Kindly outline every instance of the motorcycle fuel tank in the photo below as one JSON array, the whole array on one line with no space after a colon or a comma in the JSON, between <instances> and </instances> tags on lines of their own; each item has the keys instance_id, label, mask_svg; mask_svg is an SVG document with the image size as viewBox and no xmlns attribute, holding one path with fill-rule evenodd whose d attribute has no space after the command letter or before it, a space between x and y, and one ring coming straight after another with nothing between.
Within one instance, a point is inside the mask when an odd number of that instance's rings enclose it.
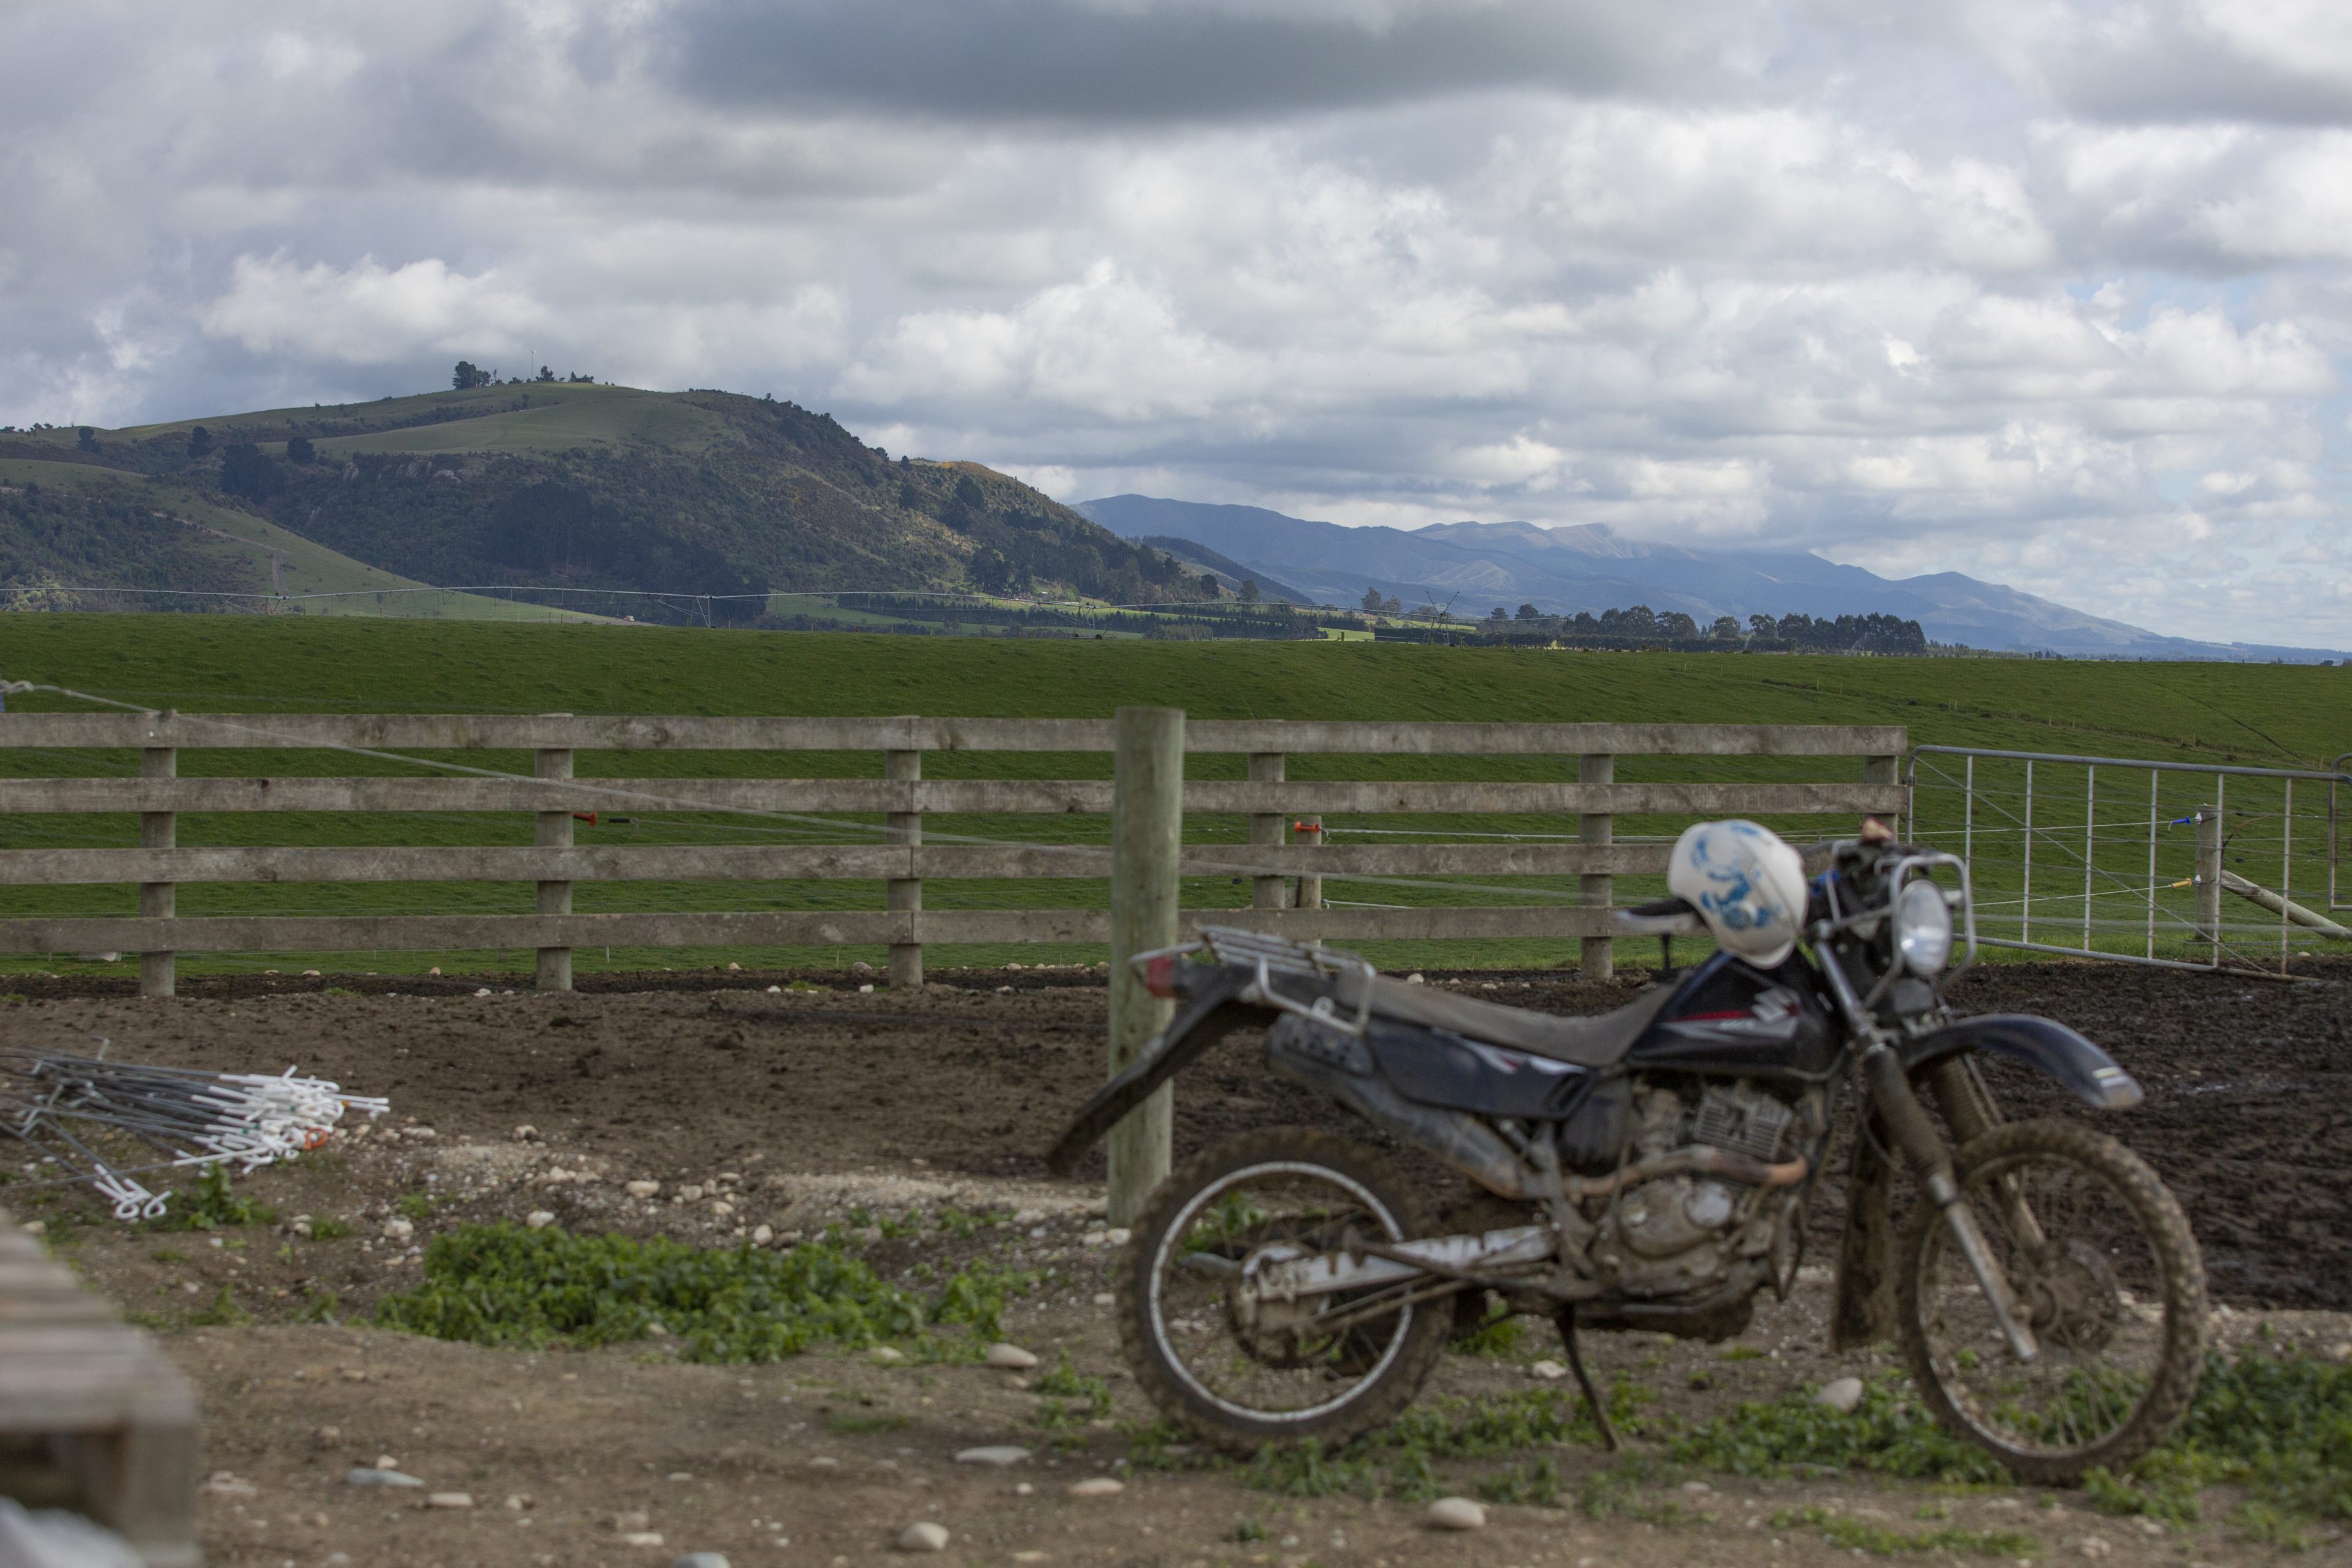
<instances>
[{"instance_id":1,"label":"motorcycle fuel tank","mask_svg":"<svg viewBox=\"0 0 2352 1568\"><path fill-rule=\"evenodd\" d=\"M1637 1071L1704 1072L1783 1078L1794 1082L1816 1082L1830 1070L1836 1052L1830 1020L1819 999L1819 980L1803 957L1794 956L1771 971L1759 970L1728 954L1717 953L1685 977L1675 996L1629 1052L1628 1065Z\"/></svg>"}]
</instances>

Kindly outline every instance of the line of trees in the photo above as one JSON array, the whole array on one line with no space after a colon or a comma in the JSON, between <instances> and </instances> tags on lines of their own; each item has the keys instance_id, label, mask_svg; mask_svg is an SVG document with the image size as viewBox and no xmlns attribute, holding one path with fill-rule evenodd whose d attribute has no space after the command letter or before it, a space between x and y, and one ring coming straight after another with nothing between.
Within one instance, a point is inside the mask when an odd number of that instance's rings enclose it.
<instances>
[{"instance_id":1,"label":"line of trees","mask_svg":"<svg viewBox=\"0 0 2352 1568\"><path fill-rule=\"evenodd\" d=\"M1561 615L1549 615L1524 602L1515 613L1496 605L1484 621L1464 622L1459 632L1439 628L1375 627L1376 635L1419 641L1454 639L1502 643L1559 643L1575 646L1826 652L1903 654L1926 653L1929 643L1918 622L1880 612L1817 618L1801 612L1778 616L1752 613L1744 623L1734 616L1721 615L1704 626L1685 612L1658 612L1645 605ZM1385 600L1382 614L1394 615L1396 600ZM1442 612L1432 612L1416 619L1442 619Z\"/></svg>"},{"instance_id":2,"label":"line of trees","mask_svg":"<svg viewBox=\"0 0 2352 1568\"><path fill-rule=\"evenodd\" d=\"M484 370L470 361L461 360L454 366L451 382L452 390L467 390L501 384L497 369ZM593 384L593 375L574 372L560 377L549 367L543 364L530 380L538 383L556 383ZM522 378L509 378L503 384L524 384Z\"/></svg>"}]
</instances>

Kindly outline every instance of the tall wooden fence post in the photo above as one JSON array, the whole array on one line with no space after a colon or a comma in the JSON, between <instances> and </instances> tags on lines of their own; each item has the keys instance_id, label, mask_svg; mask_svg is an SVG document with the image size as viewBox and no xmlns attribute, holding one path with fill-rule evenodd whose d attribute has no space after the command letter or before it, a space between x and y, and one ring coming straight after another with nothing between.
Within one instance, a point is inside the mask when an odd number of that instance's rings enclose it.
<instances>
[{"instance_id":1,"label":"tall wooden fence post","mask_svg":"<svg viewBox=\"0 0 2352 1568\"><path fill-rule=\"evenodd\" d=\"M886 910L909 913L908 940L890 943L887 959L887 981L893 989L919 989L924 983L923 950L919 935L923 883L918 876L890 878L886 881ZM919 846L921 841L922 813L918 810L886 813L885 843L892 845ZM917 749L890 749L885 751L885 779L911 783L921 779L922 752Z\"/></svg>"},{"instance_id":2,"label":"tall wooden fence post","mask_svg":"<svg viewBox=\"0 0 2352 1568\"><path fill-rule=\"evenodd\" d=\"M1173 1016L1171 1003L1151 996L1128 961L1137 954L1171 946L1177 942L1182 810L1184 713L1181 709L1128 706L1116 712L1108 1011L1108 1071L1114 1077L1131 1062ZM1109 1224L1129 1226L1171 1164L1172 1094L1164 1085L1112 1129L1108 1143Z\"/></svg>"},{"instance_id":3,"label":"tall wooden fence post","mask_svg":"<svg viewBox=\"0 0 2352 1568\"><path fill-rule=\"evenodd\" d=\"M2203 805L2196 810L2196 912L2195 940L2210 945L2213 965L2220 967L2222 883L2221 877L2224 840L2222 811L2218 805Z\"/></svg>"},{"instance_id":4,"label":"tall wooden fence post","mask_svg":"<svg viewBox=\"0 0 2352 1568\"><path fill-rule=\"evenodd\" d=\"M568 991L572 988L572 951L567 946L550 946L537 950L536 984L540 990ZM534 842L538 847L566 849L573 847L573 819L569 808L536 812ZM541 915L569 915L572 911L572 883L569 881L540 881L536 887L536 910ZM535 754L535 776L541 779L569 780L573 777L573 751L569 748L539 748Z\"/></svg>"},{"instance_id":5,"label":"tall wooden fence post","mask_svg":"<svg viewBox=\"0 0 2352 1568\"><path fill-rule=\"evenodd\" d=\"M1607 980L1613 977L1613 939L1605 936L1582 938L1580 961L1581 978ZM1580 877L1580 895L1582 905L1605 911L1612 907L1613 897L1613 877L1606 873L1587 873ZM1613 814L1603 812L1580 815L1580 841L1587 846L1607 846L1613 841ZM1607 785L1614 782L1614 755L1589 754L1580 757L1579 781L1586 785Z\"/></svg>"},{"instance_id":6,"label":"tall wooden fence post","mask_svg":"<svg viewBox=\"0 0 2352 1568\"><path fill-rule=\"evenodd\" d=\"M175 953L169 951L141 953L141 995L147 997L173 997L175 993ZM175 847L176 814L171 811L147 811L141 813L141 846L147 850L169 850ZM175 884L170 882L142 883L140 889L140 915L145 918L173 918L175 915ZM141 778L152 779L170 779L176 777L176 747L142 747Z\"/></svg>"},{"instance_id":7,"label":"tall wooden fence post","mask_svg":"<svg viewBox=\"0 0 2352 1568\"><path fill-rule=\"evenodd\" d=\"M1277 911L1288 906L1288 880L1279 874L1253 876L1253 908ZM1250 753L1247 761L1247 777L1251 783L1280 783L1286 780L1286 760L1285 753ZM1259 812L1251 815L1250 841L1253 846L1284 844L1286 838L1286 814Z\"/></svg>"}]
</instances>

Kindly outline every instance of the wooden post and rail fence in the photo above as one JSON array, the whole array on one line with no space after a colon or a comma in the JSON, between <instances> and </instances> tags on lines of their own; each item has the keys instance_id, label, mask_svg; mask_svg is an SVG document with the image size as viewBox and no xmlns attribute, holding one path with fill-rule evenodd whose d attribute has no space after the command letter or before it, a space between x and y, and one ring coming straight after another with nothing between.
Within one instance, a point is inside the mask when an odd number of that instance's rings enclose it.
<instances>
[{"instance_id":1,"label":"wooden post and rail fence","mask_svg":"<svg viewBox=\"0 0 2352 1568\"><path fill-rule=\"evenodd\" d=\"M1101 842L925 841L925 817L1115 816L1115 780L924 777L926 753L1103 754L1121 746L1116 720L890 717L102 714L18 711L0 714L0 814L136 814L139 847L0 848L0 884L137 886L138 915L0 916L0 953L139 953L143 994L172 995L177 954L536 951L539 985L568 989L578 947L887 946L892 985L919 985L927 945L1111 944L1120 927L1117 908L926 909L924 883L946 879L1106 878L1113 858ZM1619 842L1617 819L1899 813L1901 727L1180 720L1151 742L1155 810L1246 819L1248 843L1181 843L1179 875L1248 881L1250 907L1193 913L1312 941L1574 940L1588 977L1609 974L1614 878L1663 873L1667 841ZM531 814L530 844L182 846L183 818L272 812ZM180 915L178 889L199 883L531 883L532 914ZM574 812L782 814L876 825L875 843L574 843ZM883 908L572 911L581 884L646 882L720 884L845 879L883 883ZM574 773L578 758L647 753L879 753L879 778L693 777ZM1575 902L1331 905L1322 885L1348 878L1579 878ZM1290 759L1331 757L1575 759L1576 780L1295 779ZM1850 758L1860 765L1843 781L1621 781L1615 765L1625 758ZM1465 841L1399 841L1412 831L1324 842L1332 821L1465 816L1574 819L1577 831ZM253 755L339 750L425 755L461 765L459 776L339 776L249 771ZM1245 779L1179 779L1164 757L1244 757ZM137 758L137 776L67 776L109 755ZM488 768L485 752L530 757L530 769ZM27 778L19 758L37 750L56 771Z\"/></svg>"}]
</instances>

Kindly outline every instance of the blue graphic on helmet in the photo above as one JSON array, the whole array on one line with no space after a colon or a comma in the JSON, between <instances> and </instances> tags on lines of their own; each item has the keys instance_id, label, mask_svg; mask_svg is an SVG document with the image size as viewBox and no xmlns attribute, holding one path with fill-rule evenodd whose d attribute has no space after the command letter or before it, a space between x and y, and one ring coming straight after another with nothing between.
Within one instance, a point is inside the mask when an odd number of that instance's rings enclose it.
<instances>
[{"instance_id":1,"label":"blue graphic on helmet","mask_svg":"<svg viewBox=\"0 0 2352 1568\"><path fill-rule=\"evenodd\" d=\"M1703 912L1716 918L1730 931L1768 930L1783 921L1784 913L1755 880L1756 855L1745 840L1764 837L1763 831L1750 824L1727 822L1698 837L1690 846L1691 865L1711 883L1696 900ZM1720 859L1715 852L1720 847L1730 852Z\"/></svg>"}]
</instances>

